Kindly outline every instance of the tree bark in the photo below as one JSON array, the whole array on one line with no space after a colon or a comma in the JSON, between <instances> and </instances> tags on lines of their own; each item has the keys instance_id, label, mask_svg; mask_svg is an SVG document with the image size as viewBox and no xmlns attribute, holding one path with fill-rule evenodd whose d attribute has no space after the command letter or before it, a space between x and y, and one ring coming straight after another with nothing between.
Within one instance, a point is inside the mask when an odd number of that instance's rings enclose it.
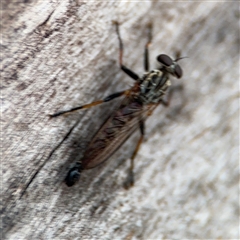
<instances>
[{"instance_id":1,"label":"tree bark","mask_svg":"<svg viewBox=\"0 0 240 240\"><path fill-rule=\"evenodd\" d=\"M230 239L239 238L238 227L239 207L238 203L239 111L239 2L194 2L126 1L122 2L92 1L42 1L9 3L5 1L2 5L1 85L2 109L1 123L2 131L2 239L198 239ZM82 156L87 145L100 126L113 111L119 100L56 118L48 118L50 114L102 98L112 93L127 89L133 81L119 69L118 56L118 43L113 20L121 22L120 29L124 44L123 60L125 65L139 74L143 74L143 53L147 38L147 23L153 23L153 40L150 49L151 69L156 68L155 57L162 52L173 57L181 50L181 56L190 57L179 61L185 74L181 80L172 79L172 85L183 84L184 90L173 95L169 108L164 109L161 105L146 122L146 135L135 161L135 184L129 191L123 188L129 165L128 159L134 150L139 134L135 134L106 162L97 168L83 172L79 183L69 189L63 182L70 165Z\"/></svg>"}]
</instances>

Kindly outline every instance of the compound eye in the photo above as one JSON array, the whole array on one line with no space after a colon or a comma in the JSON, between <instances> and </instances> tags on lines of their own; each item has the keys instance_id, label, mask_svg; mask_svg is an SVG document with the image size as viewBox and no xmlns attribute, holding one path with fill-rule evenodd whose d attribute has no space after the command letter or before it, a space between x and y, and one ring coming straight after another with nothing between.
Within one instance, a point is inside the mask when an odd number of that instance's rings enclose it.
<instances>
[{"instance_id":1,"label":"compound eye","mask_svg":"<svg viewBox=\"0 0 240 240\"><path fill-rule=\"evenodd\" d=\"M65 179L65 181L66 185L70 187L74 185L79 179L80 178L80 174L78 170L76 169L70 169Z\"/></svg>"},{"instance_id":2,"label":"compound eye","mask_svg":"<svg viewBox=\"0 0 240 240\"><path fill-rule=\"evenodd\" d=\"M157 60L162 64L168 67L172 65L173 64L173 60L167 55L163 54L159 54L161 55L157 56Z\"/></svg>"},{"instance_id":3,"label":"compound eye","mask_svg":"<svg viewBox=\"0 0 240 240\"><path fill-rule=\"evenodd\" d=\"M183 72L180 66L179 65L175 65L175 67L174 72L177 78L181 78L183 74Z\"/></svg>"}]
</instances>

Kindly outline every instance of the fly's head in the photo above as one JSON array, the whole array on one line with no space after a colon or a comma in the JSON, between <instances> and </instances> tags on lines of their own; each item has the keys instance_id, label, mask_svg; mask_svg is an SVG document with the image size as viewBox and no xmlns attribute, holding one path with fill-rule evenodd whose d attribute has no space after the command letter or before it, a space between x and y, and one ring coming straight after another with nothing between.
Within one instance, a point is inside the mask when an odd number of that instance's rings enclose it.
<instances>
[{"instance_id":1,"label":"fly's head","mask_svg":"<svg viewBox=\"0 0 240 240\"><path fill-rule=\"evenodd\" d=\"M172 60L169 56L164 54L161 54L157 56L157 61L162 65L160 69L163 72L168 73L172 75L177 78L181 78L183 74L183 72L181 68L177 62L183 58L177 58L176 60Z\"/></svg>"}]
</instances>

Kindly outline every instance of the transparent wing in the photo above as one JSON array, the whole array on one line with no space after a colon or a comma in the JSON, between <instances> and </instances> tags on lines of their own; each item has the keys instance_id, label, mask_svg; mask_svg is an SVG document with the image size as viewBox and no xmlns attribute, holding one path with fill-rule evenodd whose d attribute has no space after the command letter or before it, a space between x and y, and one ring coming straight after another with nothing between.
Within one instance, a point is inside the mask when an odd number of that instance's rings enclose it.
<instances>
[{"instance_id":1,"label":"transparent wing","mask_svg":"<svg viewBox=\"0 0 240 240\"><path fill-rule=\"evenodd\" d=\"M157 105L145 106L133 99L128 97L123 100L119 107L108 119L105 123L99 130L95 136L90 143L81 162L83 169L93 168L97 166L109 158L130 136L135 130L139 128L139 121L147 119L148 112L153 110Z\"/></svg>"}]
</instances>

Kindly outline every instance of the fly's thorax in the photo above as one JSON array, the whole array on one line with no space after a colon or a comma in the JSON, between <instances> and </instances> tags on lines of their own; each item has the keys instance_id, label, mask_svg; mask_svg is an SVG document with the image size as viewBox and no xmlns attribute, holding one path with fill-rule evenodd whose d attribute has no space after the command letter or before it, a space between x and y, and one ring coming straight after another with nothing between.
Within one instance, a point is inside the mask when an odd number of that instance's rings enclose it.
<instances>
[{"instance_id":1,"label":"fly's thorax","mask_svg":"<svg viewBox=\"0 0 240 240\"><path fill-rule=\"evenodd\" d=\"M168 88L171 84L170 80L169 79L169 73L163 71L157 70L153 70L149 72L144 74L141 81L140 86L140 94L139 96L142 102L146 104L151 103L158 103L160 100L165 94Z\"/></svg>"}]
</instances>

